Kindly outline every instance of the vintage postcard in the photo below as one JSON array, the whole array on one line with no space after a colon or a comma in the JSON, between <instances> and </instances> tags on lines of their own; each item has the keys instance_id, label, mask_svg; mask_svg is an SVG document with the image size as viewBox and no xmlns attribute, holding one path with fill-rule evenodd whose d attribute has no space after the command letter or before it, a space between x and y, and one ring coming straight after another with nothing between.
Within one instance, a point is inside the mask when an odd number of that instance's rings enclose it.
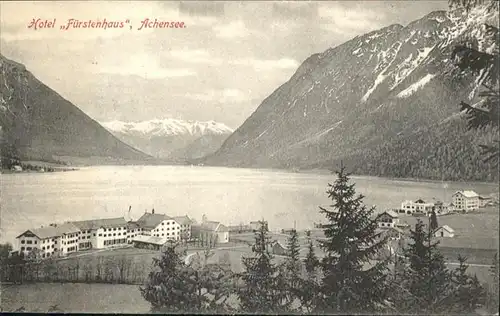
<instances>
[{"instance_id":1,"label":"vintage postcard","mask_svg":"<svg viewBox=\"0 0 500 316\"><path fill-rule=\"evenodd\" d=\"M0 1L0 311L47 313L128 313L243 314L498 315L499 179L499 4L491 0L421 1Z\"/></svg>"}]
</instances>

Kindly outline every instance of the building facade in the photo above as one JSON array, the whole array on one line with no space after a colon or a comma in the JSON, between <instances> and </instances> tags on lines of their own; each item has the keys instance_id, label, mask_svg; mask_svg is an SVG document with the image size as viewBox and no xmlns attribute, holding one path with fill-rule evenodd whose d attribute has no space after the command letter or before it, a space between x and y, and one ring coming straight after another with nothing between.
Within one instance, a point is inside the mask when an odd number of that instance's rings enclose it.
<instances>
[{"instance_id":1,"label":"building facade","mask_svg":"<svg viewBox=\"0 0 500 316\"><path fill-rule=\"evenodd\" d=\"M178 225L179 223L180 229L180 238L186 240L190 240L192 235L192 229L193 221L187 216L179 216L173 218Z\"/></svg>"},{"instance_id":2,"label":"building facade","mask_svg":"<svg viewBox=\"0 0 500 316\"><path fill-rule=\"evenodd\" d=\"M70 253L78 251L78 242L77 242L80 231L78 227L70 223L66 223L64 224L52 224L46 227L41 227L36 229L28 230L16 237L16 243L13 249L26 256L32 254L37 257L42 259L52 257L57 257L64 256Z\"/></svg>"},{"instance_id":3,"label":"building facade","mask_svg":"<svg viewBox=\"0 0 500 316\"><path fill-rule=\"evenodd\" d=\"M403 202L401 206L401 209L407 214L422 213L427 214L431 212L434 206L434 203L426 202L421 199L419 199L415 201L408 200Z\"/></svg>"},{"instance_id":4,"label":"building facade","mask_svg":"<svg viewBox=\"0 0 500 316\"><path fill-rule=\"evenodd\" d=\"M207 241L211 241L215 243L225 243L229 242L229 228L219 222L213 221L206 221L201 224L192 226L193 237L199 239Z\"/></svg>"},{"instance_id":5,"label":"building facade","mask_svg":"<svg viewBox=\"0 0 500 316\"><path fill-rule=\"evenodd\" d=\"M454 237L455 233L455 232L452 228L447 225L443 225L435 230L434 235L436 237Z\"/></svg>"},{"instance_id":6,"label":"building facade","mask_svg":"<svg viewBox=\"0 0 500 316\"><path fill-rule=\"evenodd\" d=\"M164 214L145 213L138 219L136 223L141 230L141 235L151 236L158 237L164 237L171 240L181 240L181 226L175 219Z\"/></svg>"},{"instance_id":7,"label":"building facade","mask_svg":"<svg viewBox=\"0 0 500 316\"><path fill-rule=\"evenodd\" d=\"M95 249L100 249L117 247L121 247L127 245L127 223L123 217L119 218L111 218L90 220L71 222L80 229L81 233L79 236L78 241L80 246L80 250Z\"/></svg>"},{"instance_id":8,"label":"building facade","mask_svg":"<svg viewBox=\"0 0 500 316\"><path fill-rule=\"evenodd\" d=\"M379 227L381 228L385 228L396 227L399 223L399 217L397 213L391 210L387 211L385 211L377 216L377 222Z\"/></svg>"},{"instance_id":9,"label":"building facade","mask_svg":"<svg viewBox=\"0 0 500 316\"><path fill-rule=\"evenodd\" d=\"M458 192L454 193L452 197L453 203L456 209L462 211L470 211L477 210L480 206L480 201L479 196L476 192L472 191L456 191Z\"/></svg>"}]
</instances>

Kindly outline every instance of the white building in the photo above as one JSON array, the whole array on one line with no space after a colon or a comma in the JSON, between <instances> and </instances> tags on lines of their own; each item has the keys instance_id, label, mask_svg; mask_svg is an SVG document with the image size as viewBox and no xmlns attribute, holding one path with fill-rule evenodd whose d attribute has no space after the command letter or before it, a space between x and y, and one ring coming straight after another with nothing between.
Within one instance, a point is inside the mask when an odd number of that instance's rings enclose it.
<instances>
[{"instance_id":1,"label":"white building","mask_svg":"<svg viewBox=\"0 0 500 316\"><path fill-rule=\"evenodd\" d=\"M78 251L78 236L80 235L80 231L78 227L70 223L66 223L64 224L52 224L48 226L30 230L28 230L16 237L16 243L14 249L27 256L31 252L36 253L41 259L56 256L64 256L70 253Z\"/></svg>"},{"instance_id":2,"label":"white building","mask_svg":"<svg viewBox=\"0 0 500 316\"><path fill-rule=\"evenodd\" d=\"M447 225L443 225L435 230L434 235L436 237L454 237L454 230L450 227Z\"/></svg>"},{"instance_id":3,"label":"white building","mask_svg":"<svg viewBox=\"0 0 500 316\"><path fill-rule=\"evenodd\" d=\"M452 198L454 206L455 206L456 210L468 211L477 210L480 206L480 201L479 196L476 192L472 191L457 191L457 192L453 194Z\"/></svg>"},{"instance_id":4,"label":"white building","mask_svg":"<svg viewBox=\"0 0 500 316\"><path fill-rule=\"evenodd\" d=\"M389 211L385 211L377 216L377 222L379 227L381 228L385 228L394 227L399 224L399 217L397 213L391 210L387 210Z\"/></svg>"},{"instance_id":5,"label":"white building","mask_svg":"<svg viewBox=\"0 0 500 316\"><path fill-rule=\"evenodd\" d=\"M426 202L421 199L419 199L415 201L408 200L403 202L401 206L401 209L407 214L419 213L423 213L426 214L431 212L433 207L434 207L434 203Z\"/></svg>"},{"instance_id":6,"label":"white building","mask_svg":"<svg viewBox=\"0 0 500 316\"><path fill-rule=\"evenodd\" d=\"M123 217L118 218L99 219L71 222L80 229L81 233L78 237L79 249L84 250L93 248L95 249L99 249L123 246L127 244L127 223Z\"/></svg>"},{"instance_id":7,"label":"white building","mask_svg":"<svg viewBox=\"0 0 500 316\"><path fill-rule=\"evenodd\" d=\"M145 213L138 219L136 223L140 229L142 235L152 236L159 237L165 237L171 240L180 240L181 236L181 225L177 223L175 219L168 216L164 214Z\"/></svg>"},{"instance_id":8,"label":"white building","mask_svg":"<svg viewBox=\"0 0 500 316\"><path fill-rule=\"evenodd\" d=\"M179 216L172 218L180 225L181 237L182 238L188 240L191 238L193 221L187 216Z\"/></svg>"},{"instance_id":9,"label":"white building","mask_svg":"<svg viewBox=\"0 0 500 316\"><path fill-rule=\"evenodd\" d=\"M489 197L479 196L479 207L482 208L492 204L493 200L491 197Z\"/></svg>"},{"instance_id":10,"label":"white building","mask_svg":"<svg viewBox=\"0 0 500 316\"><path fill-rule=\"evenodd\" d=\"M212 240L218 243L225 243L229 242L229 228L219 222L213 221L205 221L199 225L193 225L192 229L193 231L193 237L202 239L206 241Z\"/></svg>"}]
</instances>

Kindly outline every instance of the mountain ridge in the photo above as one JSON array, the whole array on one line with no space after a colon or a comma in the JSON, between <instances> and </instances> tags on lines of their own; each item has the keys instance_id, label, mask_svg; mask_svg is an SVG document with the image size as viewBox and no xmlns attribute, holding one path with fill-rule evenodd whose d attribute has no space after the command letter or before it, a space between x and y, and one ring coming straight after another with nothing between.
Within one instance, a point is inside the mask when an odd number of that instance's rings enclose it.
<instances>
[{"instance_id":1,"label":"mountain ridge","mask_svg":"<svg viewBox=\"0 0 500 316\"><path fill-rule=\"evenodd\" d=\"M154 119L145 121L133 122L114 121L104 122L101 124L122 141L155 157L175 161L189 161L193 159L197 159L214 152L219 148L222 143L234 130L224 124L213 121L202 121L184 120L168 118L169 119Z\"/></svg>"},{"instance_id":2,"label":"mountain ridge","mask_svg":"<svg viewBox=\"0 0 500 316\"><path fill-rule=\"evenodd\" d=\"M6 147L13 148L21 159L32 160L54 160L56 156L95 157L103 157L121 160L147 160L151 157L120 141L76 106L39 80L22 64L7 58L0 53L0 125L3 131L2 140L2 156Z\"/></svg>"},{"instance_id":3,"label":"mountain ridge","mask_svg":"<svg viewBox=\"0 0 500 316\"><path fill-rule=\"evenodd\" d=\"M454 45L466 39L477 38L476 44L480 50L498 51L498 29L490 35L483 24L498 20L498 12L488 12L482 7L465 16L461 10L432 12L406 26L392 25L357 37L323 52L311 55L298 68L294 75L264 100L256 110L224 143L218 151L204 160L205 164L241 167L261 167L298 168L324 167L343 160L350 161L353 173L380 176L416 177L462 179L476 179L473 169L477 170L479 177L487 179L498 178L497 174L484 172L489 166L474 162L481 157L476 148L463 148L458 145L458 141L473 143L485 136L467 130L462 122L452 120L444 130L435 124L457 114L459 101L473 98L481 82L481 75L460 72L449 60ZM411 160L413 165L424 165L428 152L422 152L416 157L412 152L421 150L401 139L408 137L420 140L418 146L433 144L424 151L439 150L440 142L433 143L429 137L415 136L415 131L430 129L429 133L447 139L446 147L460 149L468 163L449 169L443 166L452 162L443 151L438 158L444 165L433 169L440 175L433 175L431 171L405 167L405 160ZM371 169L367 166L374 162L368 155L370 150L383 151L390 155L397 156L399 150L405 153L400 162L391 164L380 159L376 161L379 169ZM462 133L454 139L445 135L447 129ZM388 172L385 165L400 168L407 172Z\"/></svg>"}]
</instances>

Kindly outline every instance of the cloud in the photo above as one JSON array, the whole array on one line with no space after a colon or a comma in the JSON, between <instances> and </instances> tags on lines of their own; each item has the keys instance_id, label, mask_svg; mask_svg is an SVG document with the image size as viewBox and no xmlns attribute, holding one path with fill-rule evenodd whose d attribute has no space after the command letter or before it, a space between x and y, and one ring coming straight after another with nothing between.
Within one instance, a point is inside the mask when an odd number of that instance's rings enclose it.
<instances>
[{"instance_id":1,"label":"cloud","mask_svg":"<svg viewBox=\"0 0 500 316\"><path fill-rule=\"evenodd\" d=\"M319 11L319 18L321 27L336 33L347 33L348 36L370 31L383 26L385 22L385 13L381 10L377 10L376 13L372 10L368 10L358 6L346 8L341 3L330 3L326 6L323 6Z\"/></svg>"},{"instance_id":2,"label":"cloud","mask_svg":"<svg viewBox=\"0 0 500 316\"><path fill-rule=\"evenodd\" d=\"M214 26L213 28L216 37L228 39L246 37L251 33L249 29L245 26L245 23L241 20L236 20L238 21L233 21L227 24Z\"/></svg>"},{"instance_id":3,"label":"cloud","mask_svg":"<svg viewBox=\"0 0 500 316\"><path fill-rule=\"evenodd\" d=\"M133 57L129 61L124 63L104 66L100 65L95 67L95 72L103 74L110 74L126 76L135 75L147 79L160 79L174 77L184 77L196 75L196 72L190 69L182 68L164 68L160 67L153 57L145 55Z\"/></svg>"},{"instance_id":4,"label":"cloud","mask_svg":"<svg viewBox=\"0 0 500 316\"><path fill-rule=\"evenodd\" d=\"M184 48L184 49L171 50L169 54L171 58L173 58L184 62L193 63L203 64L216 65L220 65L224 62L221 58L217 58L210 55L207 51L203 50L193 50Z\"/></svg>"},{"instance_id":5,"label":"cloud","mask_svg":"<svg viewBox=\"0 0 500 316\"><path fill-rule=\"evenodd\" d=\"M190 93L178 95L179 96L198 101L216 101L226 103L232 103L245 102L251 99L250 93L245 93L244 91L237 89L231 89L227 89L214 90L214 89L207 90L203 93Z\"/></svg>"},{"instance_id":6,"label":"cloud","mask_svg":"<svg viewBox=\"0 0 500 316\"><path fill-rule=\"evenodd\" d=\"M264 70L279 69L293 69L298 68L299 64L296 60L289 58L283 58L275 60L265 60L250 58L245 59L238 59L229 61L230 64L234 65L251 67L258 71Z\"/></svg>"}]
</instances>

